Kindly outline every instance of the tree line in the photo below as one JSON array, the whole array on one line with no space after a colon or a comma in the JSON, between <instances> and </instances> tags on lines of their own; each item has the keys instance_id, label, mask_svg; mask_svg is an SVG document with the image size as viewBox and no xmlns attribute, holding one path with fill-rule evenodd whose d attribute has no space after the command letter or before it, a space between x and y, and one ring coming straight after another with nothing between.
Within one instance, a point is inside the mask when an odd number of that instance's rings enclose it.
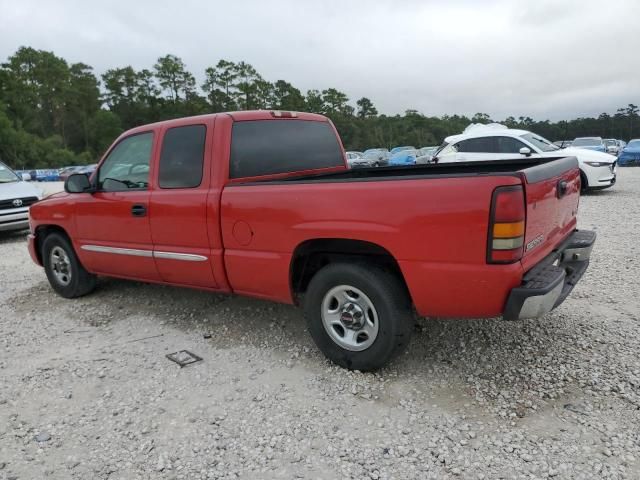
<instances>
[{"instance_id":1,"label":"tree line","mask_svg":"<svg viewBox=\"0 0 640 480\"><path fill-rule=\"evenodd\" d=\"M459 133L471 122L487 123L494 121L484 112L470 117L462 115L427 116L415 110L408 110L402 115L389 116L380 114L370 99L362 97L353 104L346 94L334 88L314 89L303 92L285 80L268 81L249 63L223 60L205 70L204 80L200 86L181 58L174 55L161 56L151 68L138 70L128 66L109 69L98 77L90 65L83 63L70 63L51 52L22 46L0 66L0 159L16 168L44 168L93 163L122 131L138 125L178 117L234 110L269 109L304 111L326 114L335 123L347 150L404 145L424 146L440 144L446 136ZM509 127L531 130L552 140L567 139L589 135L628 139L640 136L640 125L637 105L629 104L612 114L603 113L596 118L580 118L555 122L534 120L529 117L509 117L500 121Z\"/></svg>"}]
</instances>

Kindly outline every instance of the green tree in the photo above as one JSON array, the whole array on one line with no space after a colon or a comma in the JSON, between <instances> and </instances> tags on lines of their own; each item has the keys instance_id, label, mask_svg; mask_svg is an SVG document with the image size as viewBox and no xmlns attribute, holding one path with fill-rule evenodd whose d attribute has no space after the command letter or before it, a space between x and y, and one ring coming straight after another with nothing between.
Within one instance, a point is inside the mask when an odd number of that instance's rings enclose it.
<instances>
[{"instance_id":1,"label":"green tree","mask_svg":"<svg viewBox=\"0 0 640 480\"><path fill-rule=\"evenodd\" d=\"M306 104L305 99L300 90L294 87L289 83L283 80L277 80L274 85L273 92L273 107L280 110L291 111L304 111L306 108Z\"/></svg>"},{"instance_id":2,"label":"green tree","mask_svg":"<svg viewBox=\"0 0 640 480\"><path fill-rule=\"evenodd\" d=\"M356 103L358 107L358 111L357 113L358 117L362 119L375 116L379 113L371 101L371 100L365 97L361 97Z\"/></svg>"},{"instance_id":3,"label":"green tree","mask_svg":"<svg viewBox=\"0 0 640 480\"><path fill-rule=\"evenodd\" d=\"M214 112L237 110L234 98L235 87L234 83L238 75L236 65L232 62L223 59L219 61L215 67L208 67L205 71L206 79L202 86L203 91L207 94L208 101Z\"/></svg>"},{"instance_id":4,"label":"green tree","mask_svg":"<svg viewBox=\"0 0 640 480\"><path fill-rule=\"evenodd\" d=\"M167 98L174 102L178 102L181 98L185 99L195 91L195 77L189 72L188 72L184 63L179 57L170 54L159 58L154 66L155 75L161 88L167 93Z\"/></svg>"},{"instance_id":5,"label":"green tree","mask_svg":"<svg viewBox=\"0 0 640 480\"><path fill-rule=\"evenodd\" d=\"M311 89L313 90L308 90L306 97L306 103L309 111L315 113L324 113L324 103L322 95L319 90Z\"/></svg>"},{"instance_id":6,"label":"green tree","mask_svg":"<svg viewBox=\"0 0 640 480\"><path fill-rule=\"evenodd\" d=\"M329 115L333 114L352 115L354 111L353 107L348 105L349 100L346 94L343 93L334 88L330 88L322 91L323 108L325 113Z\"/></svg>"}]
</instances>

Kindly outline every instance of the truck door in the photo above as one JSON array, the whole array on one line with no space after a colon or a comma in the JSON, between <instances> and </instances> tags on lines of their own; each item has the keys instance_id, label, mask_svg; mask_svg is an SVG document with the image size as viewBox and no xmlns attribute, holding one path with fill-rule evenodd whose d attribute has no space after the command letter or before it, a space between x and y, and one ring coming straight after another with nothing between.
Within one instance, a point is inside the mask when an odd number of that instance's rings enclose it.
<instances>
[{"instance_id":1,"label":"truck door","mask_svg":"<svg viewBox=\"0 0 640 480\"><path fill-rule=\"evenodd\" d=\"M97 192L78 195L74 199L76 203L76 249L83 264L91 271L104 274L150 280L160 280L154 261L149 219L149 181L152 164L151 160L154 142L154 133L149 131L130 135L119 141L111 150L95 174Z\"/></svg>"},{"instance_id":2,"label":"truck door","mask_svg":"<svg viewBox=\"0 0 640 480\"><path fill-rule=\"evenodd\" d=\"M218 212L209 212L207 200L209 192L211 162L204 160L211 158L211 148L213 136L213 122L202 121L202 123L191 123L163 129L157 172L150 200L150 217L151 235L154 246L154 256L159 275L164 282L210 288L219 288L213 273L212 253L207 227L208 217L218 225Z\"/></svg>"}]
</instances>

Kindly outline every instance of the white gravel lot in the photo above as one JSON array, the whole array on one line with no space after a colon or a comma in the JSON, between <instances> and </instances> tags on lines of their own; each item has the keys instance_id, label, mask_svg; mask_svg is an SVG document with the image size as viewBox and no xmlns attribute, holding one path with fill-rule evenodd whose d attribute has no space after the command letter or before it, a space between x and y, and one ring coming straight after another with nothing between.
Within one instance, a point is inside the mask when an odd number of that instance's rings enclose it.
<instances>
[{"instance_id":1,"label":"white gravel lot","mask_svg":"<svg viewBox=\"0 0 640 480\"><path fill-rule=\"evenodd\" d=\"M615 188L582 197L579 226L598 230L598 238L588 272L564 305L542 319L511 323L498 320L420 320L409 351L377 374L349 372L329 364L310 341L299 309L255 300L109 279L102 279L94 294L71 302L53 294L41 269L30 262L23 233L0 236L0 479L281 479L564 478L640 478L640 169L621 169ZM181 369L164 355L185 348L202 356L204 361Z\"/></svg>"}]
</instances>

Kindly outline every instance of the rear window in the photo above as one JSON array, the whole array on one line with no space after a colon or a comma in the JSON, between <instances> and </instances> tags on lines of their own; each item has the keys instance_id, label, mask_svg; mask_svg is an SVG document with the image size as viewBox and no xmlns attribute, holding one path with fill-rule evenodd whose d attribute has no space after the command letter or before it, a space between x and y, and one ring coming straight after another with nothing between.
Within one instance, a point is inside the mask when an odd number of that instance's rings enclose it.
<instances>
[{"instance_id":1,"label":"rear window","mask_svg":"<svg viewBox=\"0 0 640 480\"><path fill-rule=\"evenodd\" d=\"M206 129L205 125L191 125L172 128L165 132L159 166L159 187L164 188L194 188L200 186L202 179L203 163Z\"/></svg>"},{"instance_id":2,"label":"rear window","mask_svg":"<svg viewBox=\"0 0 640 480\"><path fill-rule=\"evenodd\" d=\"M325 122L298 120L260 120L239 122L233 124L230 160L230 178L240 178L299 171L344 166L344 158L335 134L329 123Z\"/></svg>"}]
</instances>

